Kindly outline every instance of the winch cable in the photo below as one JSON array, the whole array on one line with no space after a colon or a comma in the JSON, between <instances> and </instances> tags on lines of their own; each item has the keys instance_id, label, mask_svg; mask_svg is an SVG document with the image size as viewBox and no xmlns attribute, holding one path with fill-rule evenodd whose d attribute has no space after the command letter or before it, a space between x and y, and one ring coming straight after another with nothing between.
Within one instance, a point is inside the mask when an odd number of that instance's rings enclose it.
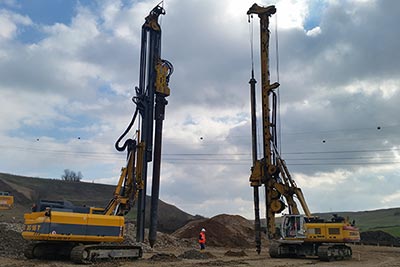
<instances>
[{"instance_id":1,"label":"winch cable","mask_svg":"<svg viewBox=\"0 0 400 267\"><path fill-rule=\"evenodd\" d=\"M126 129L123 133L117 140L115 144L115 146L116 150L121 152L125 150L127 146L128 146L134 142L134 140L129 138L129 139L126 140L122 146L119 146L119 142L125 137L132 127L136 119L138 112L139 109L137 107L131 120L131 121Z\"/></svg>"},{"instance_id":2,"label":"winch cable","mask_svg":"<svg viewBox=\"0 0 400 267\"><path fill-rule=\"evenodd\" d=\"M254 36L253 15L251 14L252 15L248 15L249 29L250 48L251 54L251 68L253 79L254 77L254 40L253 42Z\"/></svg>"},{"instance_id":3,"label":"winch cable","mask_svg":"<svg viewBox=\"0 0 400 267\"><path fill-rule=\"evenodd\" d=\"M276 60L276 68L277 82L280 83L279 63L279 48L278 29L278 17L276 13L275 16L275 40ZM278 137L279 149L279 154L281 154L282 147L281 143L282 137L281 139L282 133L281 125L280 106L280 87L278 87L277 90L277 117L278 131L279 139Z\"/></svg>"},{"instance_id":4,"label":"winch cable","mask_svg":"<svg viewBox=\"0 0 400 267\"><path fill-rule=\"evenodd\" d=\"M250 50L251 54L251 68L252 78L254 78L254 29L253 14L249 14L251 15L248 15L249 31ZM261 122L261 118L257 118L260 120L256 125L257 144L257 151L262 151L261 146L261 141L260 143L261 137L261 135L259 127L257 127Z\"/></svg>"}]
</instances>

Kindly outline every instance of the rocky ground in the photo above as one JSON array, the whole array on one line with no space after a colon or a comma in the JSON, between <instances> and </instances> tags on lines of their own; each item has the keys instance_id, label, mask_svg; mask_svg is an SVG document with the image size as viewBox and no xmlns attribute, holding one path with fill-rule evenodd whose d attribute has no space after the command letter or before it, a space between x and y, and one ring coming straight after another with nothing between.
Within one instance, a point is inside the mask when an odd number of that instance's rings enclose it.
<instances>
[{"instance_id":1,"label":"rocky ground","mask_svg":"<svg viewBox=\"0 0 400 267\"><path fill-rule=\"evenodd\" d=\"M155 250L151 252L145 252L143 258L134 262L124 262L120 261L97 263L90 265L98 267L126 267L130 266L145 267L164 267L175 266L179 267L204 266L221 266L276 267L300 267L313 266L330 267L345 266L373 267L377 266L388 267L400 266L400 248L384 247L362 246L353 246L353 258L347 261L333 262L322 262L315 259L271 259L268 255L267 250L262 251L261 255L257 255L254 249L234 250L226 248L208 247L206 253L201 253L197 250L189 249L183 252L181 249L169 248L162 250ZM6 256L0 256L0 266L5 267L34 267L38 266L45 267L75 267L78 265L67 262L59 261L27 260L22 257Z\"/></svg>"},{"instance_id":2,"label":"rocky ground","mask_svg":"<svg viewBox=\"0 0 400 267\"><path fill-rule=\"evenodd\" d=\"M352 246L353 252L353 257L350 261L330 262L321 262L315 259L271 259L268 254L267 246L263 246L263 250L259 256L252 247L241 247L232 243L231 246L207 246L206 252L200 252L197 247L196 238L180 238L178 233L171 235L159 233L156 246L151 249L145 242L143 258L134 262L134 266L131 262L116 261L110 262L95 263L91 266L108 267L114 266L123 267L133 266L142 267L159 267L176 266L180 267L189 266L227 266L272 267L311 266L309 265L324 266L361 266L365 267L380 266L391 267L396 266L400 266L400 248L392 247L356 245ZM0 267L34 267L38 266L49 267L71 267L77 265L66 261L27 260L23 255L23 250L27 243L22 238L20 234L22 227L22 223L0 223ZM127 243L134 243L133 238L128 236L126 240ZM132 225L128 225L128 232L134 232ZM228 237L226 242L230 242L233 240ZM220 240L219 243L224 243L224 240ZM213 226L209 224L210 230Z\"/></svg>"}]
</instances>

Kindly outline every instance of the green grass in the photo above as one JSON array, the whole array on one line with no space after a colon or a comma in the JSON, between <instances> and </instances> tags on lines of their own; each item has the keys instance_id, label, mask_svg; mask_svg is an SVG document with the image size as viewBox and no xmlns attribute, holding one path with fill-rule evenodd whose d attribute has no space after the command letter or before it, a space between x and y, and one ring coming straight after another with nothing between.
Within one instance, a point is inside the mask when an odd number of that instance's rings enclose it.
<instances>
[{"instance_id":1,"label":"green grass","mask_svg":"<svg viewBox=\"0 0 400 267\"><path fill-rule=\"evenodd\" d=\"M390 234L396 237L400 237L400 208L392 208L388 209L384 209L367 211L353 212L336 212L341 216L348 217L350 221L355 220L357 226L361 232L368 231L374 231L381 230ZM316 214L322 218L327 219L331 218L332 213L322 213Z\"/></svg>"},{"instance_id":2,"label":"green grass","mask_svg":"<svg viewBox=\"0 0 400 267\"><path fill-rule=\"evenodd\" d=\"M388 233L392 235L392 236L399 237L400 237L400 225L398 226L394 226L382 227L378 227L370 229L372 231L376 231L380 230Z\"/></svg>"}]
</instances>

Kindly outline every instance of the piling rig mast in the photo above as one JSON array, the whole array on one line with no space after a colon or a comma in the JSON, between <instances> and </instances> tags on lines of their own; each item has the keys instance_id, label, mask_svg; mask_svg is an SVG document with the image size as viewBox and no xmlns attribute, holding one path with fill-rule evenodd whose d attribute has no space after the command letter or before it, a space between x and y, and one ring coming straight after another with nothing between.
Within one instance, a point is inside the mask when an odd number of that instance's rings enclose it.
<instances>
[{"instance_id":1,"label":"piling rig mast","mask_svg":"<svg viewBox=\"0 0 400 267\"><path fill-rule=\"evenodd\" d=\"M167 102L166 98L170 93L168 86L169 78L173 71L172 64L166 60L161 59L161 30L158 20L159 16L165 14L165 10L158 4L145 19L142 29L142 35L139 85L136 89L136 96L132 98L136 106L134 114L128 127L115 143L115 148L119 151L127 151L126 167L122 168L120 177L113 196L105 208L75 206L69 201L57 201L41 200L32 207L32 212L24 215L25 227L22 233L23 238L32 241L24 252L27 258L69 258L76 263L90 263L97 260L120 259L136 259L142 256L142 245L117 245L113 243L124 241L125 216L137 202L137 241L141 243L144 239L147 168L149 162L153 161L153 173L149 240L152 247L156 241L161 155L162 128ZM139 114L141 121L141 129L136 131L133 138L127 138L121 147L120 143L132 128Z\"/></svg>"},{"instance_id":2,"label":"piling rig mast","mask_svg":"<svg viewBox=\"0 0 400 267\"><path fill-rule=\"evenodd\" d=\"M118 144L124 136L128 133L135 121L139 112L141 119L141 142L145 145L142 166L142 173L143 183L138 195L137 208L137 223L136 242L143 242L144 238L146 198L147 176L148 164L153 160L152 186L150 216L149 241L152 247L156 240L158 213L158 207L160 178L161 156L162 137L163 121L165 117L165 106L169 103L166 99L170 94L170 90L168 86L170 76L173 71L173 67L170 62L161 58L161 28L158 22L159 15L165 15L165 11L159 4L150 13L146 18L142 27L139 75L139 85L136 89L136 96L132 99L136 105L136 109L131 122L125 132L117 141L115 146L118 151L124 151L127 147L127 143L132 142L128 139L121 148Z\"/></svg>"},{"instance_id":3,"label":"piling rig mast","mask_svg":"<svg viewBox=\"0 0 400 267\"><path fill-rule=\"evenodd\" d=\"M285 162L281 157L278 148L277 121L277 95L276 91L280 85L276 82L271 84L269 68L269 17L276 13L275 6L261 7L254 3L247 12L247 16L258 15L260 22L261 87L263 154L263 158L257 160L256 116L255 84L254 69L250 80L252 136L253 165L251 169L250 184L253 188L254 201L256 242L257 252L261 252L261 232L259 210L259 188L265 185L266 225L267 235L270 240L269 252L271 257L294 257L317 256L322 260L343 259L351 258L352 252L350 247L345 245L346 242L358 242L360 238L359 230L342 217L334 216L331 221L325 221L311 215L303 194L291 176ZM286 207L289 213L282 218L282 226L277 230L275 223L276 215L281 213ZM304 214L301 214L296 199L300 204Z\"/></svg>"}]
</instances>

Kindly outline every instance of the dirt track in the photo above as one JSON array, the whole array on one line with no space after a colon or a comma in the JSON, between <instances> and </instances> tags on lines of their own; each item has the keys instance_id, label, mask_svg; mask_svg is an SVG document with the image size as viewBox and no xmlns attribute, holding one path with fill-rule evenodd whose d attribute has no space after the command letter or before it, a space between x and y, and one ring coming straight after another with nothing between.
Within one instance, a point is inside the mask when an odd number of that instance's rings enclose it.
<instances>
[{"instance_id":1,"label":"dirt track","mask_svg":"<svg viewBox=\"0 0 400 267\"><path fill-rule=\"evenodd\" d=\"M109 262L97 263L89 266L108 267L126 267L130 266L145 267L159 267L175 266L179 267L194 266L238 266L261 267L287 267L308 266L312 265L319 266L354 266L371 267L380 266L391 267L396 266L400 267L400 247L385 247L357 245L352 245L353 253L353 259L346 261L328 262L324 262L314 259L271 259L268 254L267 245L263 243L263 252L258 256L254 248L239 246L231 246L236 244L230 239L224 240L223 236L213 235L213 225L209 225L209 238L224 241L225 245L217 246L207 246L206 253L199 253L197 246L197 241L196 237L188 239L178 237L179 233L175 235L171 235L159 233L156 245L154 249L150 248L146 242L143 245L144 253L143 258L134 262ZM23 226L21 223L0 223L0 267L33 267L37 266L50 267L75 267L78 265L63 261L27 260L22 254L27 242L23 240L20 234ZM129 235L125 238L128 243L133 242L133 237ZM133 233L132 225L128 225L127 233ZM186 227L184 232L191 227ZM229 226L235 223L228 223Z\"/></svg>"},{"instance_id":2,"label":"dirt track","mask_svg":"<svg viewBox=\"0 0 400 267\"><path fill-rule=\"evenodd\" d=\"M313 259L271 259L268 255L267 251L264 251L258 256L253 249L247 249L243 252L248 256L237 257L223 255L230 249L224 248L207 248L207 252L215 257L207 259L183 259L176 257L183 253L182 249L169 249L145 253L143 258L134 262L110 262L98 263L90 266L107 267L115 266L124 267L132 266L143 267L161 266L159 267L176 266L180 267L189 266L235 266L264 267L291 267L316 265L317 266L358 266L369 267L382 266L389 267L400 266L400 248L365 246L353 246L353 259L348 261L330 262L323 262ZM49 267L76 267L77 265L67 262L57 261L27 260L22 258L6 257L0 257L0 266L9 267L32 267L36 266ZM230 251L239 252L236 248Z\"/></svg>"}]
</instances>

